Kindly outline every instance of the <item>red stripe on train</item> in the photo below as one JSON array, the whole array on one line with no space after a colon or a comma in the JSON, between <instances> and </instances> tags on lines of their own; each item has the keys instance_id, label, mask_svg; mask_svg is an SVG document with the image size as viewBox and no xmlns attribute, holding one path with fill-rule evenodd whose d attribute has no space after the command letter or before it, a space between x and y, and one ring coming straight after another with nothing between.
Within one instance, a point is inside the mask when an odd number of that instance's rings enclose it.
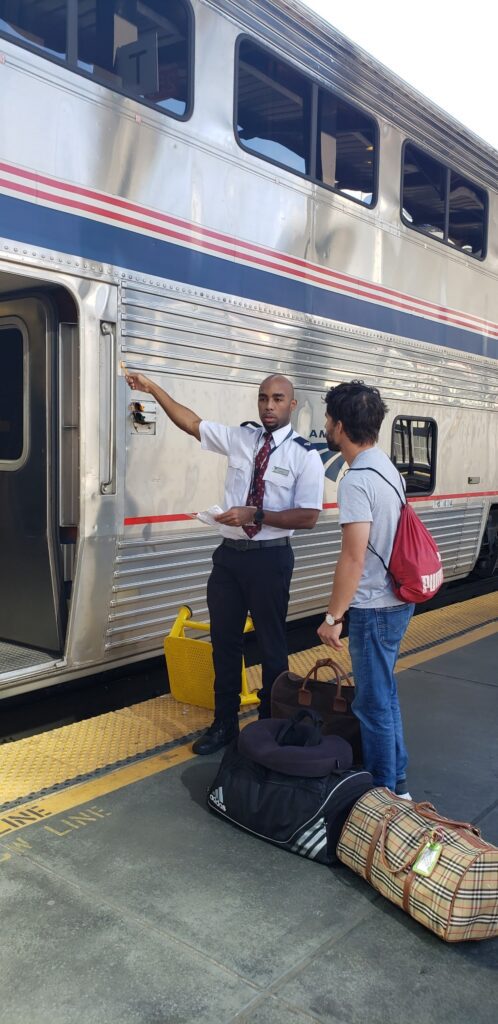
<instances>
[{"instance_id":1,"label":"red stripe on train","mask_svg":"<svg viewBox=\"0 0 498 1024\"><path fill-rule=\"evenodd\" d=\"M180 228L199 237L194 239L174 231L158 227L131 217L120 215L111 209L105 210L62 197L48 194L4 179L0 183L5 187L60 205L64 205L120 222L132 225L218 252L319 284L398 308L406 310L417 315L431 315L436 319L472 330L482 329L491 337L497 337L498 325L472 314L446 308L432 302L394 290L373 282L365 282L325 267L319 267L304 260L208 229L134 203L22 169L0 162L0 170L39 184L43 184L77 196L83 196L113 207L140 214ZM214 239L228 243L229 248L212 244L207 239ZM259 260L251 256L252 252L266 255L267 260ZM247 250L235 253L231 247ZM299 272L295 267L303 267L305 272ZM273 263L277 258L283 266Z\"/></svg>"},{"instance_id":2,"label":"red stripe on train","mask_svg":"<svg viewBox=\"0 0 498 1024\"><path fill-rule=\"evenodd\" d=\"M127 517L123 520L125 526L167 522L187 521L195 518L195 513L190 514L179 514L152 516ZM425 501L438 501L448 499L454 499L495 496L498 496L498 491L484 491L480 492L473 492L448 494L442 495L418 496L409 498L410 503ZM334 509L338 508L337 503L324 503L323 509Z\"/></svg>"}]
</instances>

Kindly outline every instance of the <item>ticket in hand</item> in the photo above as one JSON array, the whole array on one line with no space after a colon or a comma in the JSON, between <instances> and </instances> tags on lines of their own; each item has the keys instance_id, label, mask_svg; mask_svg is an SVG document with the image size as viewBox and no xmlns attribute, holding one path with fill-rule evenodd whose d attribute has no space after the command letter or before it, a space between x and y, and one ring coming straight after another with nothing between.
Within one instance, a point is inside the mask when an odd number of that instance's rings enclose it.
<instances>
[{"instance_id":1,"label":"ticket in hand","mask_svg":"<svg viewBox=\"0 0 498 1024\"><path fill-rule=\"evenodd\" d=\"M219 528L220 525L214 517L223 514L223 509L217 505L213 505L207 510L196 513L196 518L207 525Z\"/></svg>"}]
</instances>

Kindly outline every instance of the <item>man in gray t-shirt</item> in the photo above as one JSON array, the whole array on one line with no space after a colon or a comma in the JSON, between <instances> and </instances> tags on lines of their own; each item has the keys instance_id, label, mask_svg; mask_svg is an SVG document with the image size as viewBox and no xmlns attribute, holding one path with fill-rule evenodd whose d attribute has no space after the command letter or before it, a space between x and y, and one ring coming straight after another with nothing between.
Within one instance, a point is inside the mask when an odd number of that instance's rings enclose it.
<instances>
[{"instance_id":1,"label":"man in gray t-shirt","mask_svg":"<svg viewBox=\"0 0 498 1024\"><path fill-rule=\"evenodd\" d=\"M400 601L393 592L390 576L387 571L402 506L392 486L402 495L403 481L387 455L375 445L387 409L377 389L369 387L360 381L341 384L327 392L326 434L329 448L342 453L349 467L338 489L339 520L342 530L342 544L326 616L317 632L323 643L337 649L342 646L340 636L345 613L349 610L349 647L356 690L353 709L360 721L364 763L376 786L386 786L405 799L410 799L406 781L407 759L394 670L401 642L414 609L413 605Z\"/></svg>"},{"instance_id":2,"label":"man in gray t-shirt","mask_svg":"<svg viewBox=\"0 0 498 1024\"><path fill-rule=\"evenodd\" d=\"M401 477L386 454L376 446L358 452L349 470L340 482L338 492L339 524L371 522L363 570L357 589L351 601L352 607L382 608L406 604L395 596L383 563L388 566L399 518L401 505L391 487L378 473L393 485L402 497L404 486Z\"/></svg>"}]
</instances>

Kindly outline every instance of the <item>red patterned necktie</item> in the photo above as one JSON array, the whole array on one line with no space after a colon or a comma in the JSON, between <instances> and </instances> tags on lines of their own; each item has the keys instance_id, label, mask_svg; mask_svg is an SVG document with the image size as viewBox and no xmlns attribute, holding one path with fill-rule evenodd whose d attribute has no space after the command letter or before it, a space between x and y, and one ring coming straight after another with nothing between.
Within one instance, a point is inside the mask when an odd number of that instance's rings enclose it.
<instances>
[{"instance_id":1,"label":"red patterned necktie","mask_svg":"<svg viewBox=\"0 0 498 1024\"><path fill-rule=\"evenodd\" d=\"M251 484L246 502L246 506L255 506L259 509L263 508L263 503L265 483L263 478L267 467L271 451L271 446L272 434L266 431L263 435L264 443L257 453L254 463L254 470ZM261 530L261 524L253 524L242 526L245 532L250 539Z\"/></svg>"}]
</instances>

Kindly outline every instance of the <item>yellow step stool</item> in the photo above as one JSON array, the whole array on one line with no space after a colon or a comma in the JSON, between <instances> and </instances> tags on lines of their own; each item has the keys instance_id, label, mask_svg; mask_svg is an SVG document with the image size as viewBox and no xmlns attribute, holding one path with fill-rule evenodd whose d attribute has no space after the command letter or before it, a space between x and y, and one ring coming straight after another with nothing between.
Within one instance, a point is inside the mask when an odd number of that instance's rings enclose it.
<instances>
[{"instance_id":1,"label":"yellow step stool","mask_svg":"<svg viewBox=\"0 0 498 1024\"><path fill-rule=\"evenodd\" d=\"M214 669L211 643L203 639L186 636L185 629L209 633L211 624L192 620L192 610L186 605L182 605L179 610L177 618L164 642L164 649L171 693L177 701L209 709L214 709ZM247 681L245 665L243 660L241 682L241 707L259 705L259 699L256 694L249 691ZM254 630L252 621L248 616L244 628L244 633Z\"/></svg>"}]
</instances>

